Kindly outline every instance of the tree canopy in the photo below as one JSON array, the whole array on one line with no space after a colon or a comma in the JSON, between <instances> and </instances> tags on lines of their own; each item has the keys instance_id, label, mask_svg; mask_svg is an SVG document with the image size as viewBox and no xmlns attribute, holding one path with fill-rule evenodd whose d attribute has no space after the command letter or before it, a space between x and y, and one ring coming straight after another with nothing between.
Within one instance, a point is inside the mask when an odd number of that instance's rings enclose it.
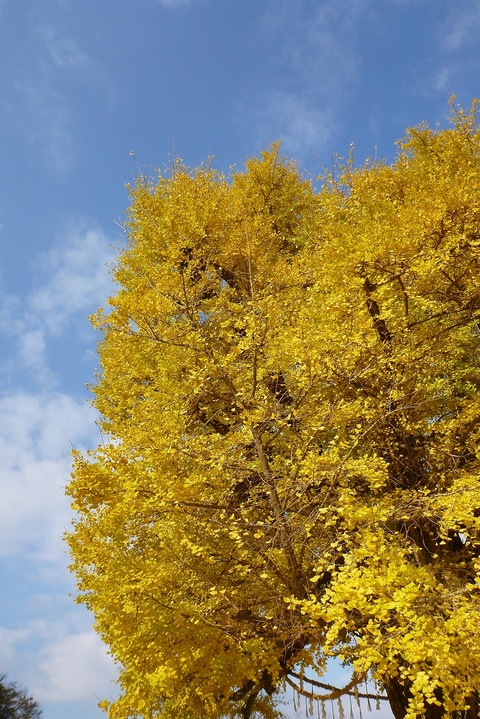
<instances>
[{"instance_id":1,"label":"tree canopy","mask_svg":"<svg viewBox=\"0 0 480 719\"><path fill-rule=\"evenodd\" d=\"M6 675L0 676L0 719L41 719L42 715L41 709L36 701L28 695L26 691L20 687L14 682L7 682Z\"/></svg>"},{"instance_id":2,"label":"tree canopy","mask_svg":"<svg viewBox=\"0 0 480 719\"><path fill-rule=\"evenodd\" d=\"M275 145L247 163L246 170L226 177L208 165L190 171L180 161L154 181L141 177L134 187L126 228L129 241L113 269L119 290L93 320L104 333L100 348L101 370L94 391L103 439L96 451L77 456L69 491L78 514L69 540L82 601L94 612L97 628L120 666L121 697L109 706L110 717L216 718L229 716L276 715L275 699L288 683L310 699L352 694L370 676L386 694L396 717L477 714L480 683L480 496L478 443L480 431L480 138L474 106L467 113L453 106L451 127L435 131L424 125L407 131L394 164L369 163L357 170L349 161L314 188ZM352 670L350 683L337 689L322 684L321 676L330 657L336 657Z\"/></svg>"}]
</instances>

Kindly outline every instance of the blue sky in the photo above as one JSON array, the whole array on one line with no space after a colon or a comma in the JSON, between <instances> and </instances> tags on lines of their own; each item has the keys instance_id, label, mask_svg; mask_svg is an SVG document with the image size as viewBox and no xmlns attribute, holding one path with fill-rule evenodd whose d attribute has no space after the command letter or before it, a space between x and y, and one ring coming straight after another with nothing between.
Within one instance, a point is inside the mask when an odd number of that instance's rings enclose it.
<instances>
[{"instance_id":1,"label":"blue sky","mask_svg":"<svg viewBox=\"0 0 480 719\"><path fill-rule=\"evenodd\" d=\"M393 162L396 141L407 127L424 121L445 126L448 121L448 99L453 93L464 107L480 94L480 1L471 0L101 0L0 0L0 479L3 497L0 507L0 672L26 685L43 706L45 719L99 719L98 700L115 694L115 669L91 627L91 617L68 596L75 591L61 537L71 519L63 488L68 481L71 447L92 447L98 440L85 384L95 377L97 339L86 319L112 292L107 266L124 240L121 226L129 200L124 186L139 172L152 174L177 155L193 167L213 154L216 167L227 171L278 138L313 181L335 154L346 155L354 142L357 163L372 155Z\"/></svg>"}]
</instances>

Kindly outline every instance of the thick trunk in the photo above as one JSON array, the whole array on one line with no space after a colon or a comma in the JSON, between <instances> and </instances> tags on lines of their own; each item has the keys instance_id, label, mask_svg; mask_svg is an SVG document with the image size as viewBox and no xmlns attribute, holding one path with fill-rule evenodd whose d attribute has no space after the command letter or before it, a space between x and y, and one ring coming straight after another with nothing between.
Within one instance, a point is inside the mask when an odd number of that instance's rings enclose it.
<instances>
[{"instance_id":1,"label":"thick trunk","mask_svg":"<svg viewBox=\"0 0 480 719\"><path fill-rule=\"evenodd\" d=\"M410 694L408 685L403 684L396 678L391 678L385 686L386 693L390 704L391 709L396 719L404 719L407 710ZM442 707L432 704L428 704L423 715L424 719L441 719L444 715L444 711Z\"/></svg>"},{"instance_id":2,"label":"thick trunk","mask_svg":"<svg viewBox=\"0 0 480 719\"><path fill-rule=\"evenodd\" d=\"M408 686L401 683L396 678L392 678L384 685L391 709L396 719L404 719L407 709L410 694ZM476 692L469 700L470 706L469 710L454 712L450 715L455 719L477 719L480 715L480 697ZM432 704L427 704L425 712L423 714L423 719L442 719L445 715L443 707ZM437 697L441 702L441 696Z\"/></svg>"},{"instance_id":3,"label":"thick trunk","mask_svg":"<svg viewBox=\"0 0 480 719\"><path fill-rule=\"evenodd\" d=\"M387 683L385 683L385 688L391 709L396 719L404 719L408 702L409 694L408 690L395 678L393 678Z\"/></svg>"},{"instance_id":4,"label":"thick trunk","mask_svg":"<svg viewBox=\"0 0 480 719\"><path fill-rule=\"evenodd\" d=\"M477 719L480 715L480 692L475 692L472 696L470 700L470 707L468 711L464 712L464 719Z\"/></svg>"}]
</instances>

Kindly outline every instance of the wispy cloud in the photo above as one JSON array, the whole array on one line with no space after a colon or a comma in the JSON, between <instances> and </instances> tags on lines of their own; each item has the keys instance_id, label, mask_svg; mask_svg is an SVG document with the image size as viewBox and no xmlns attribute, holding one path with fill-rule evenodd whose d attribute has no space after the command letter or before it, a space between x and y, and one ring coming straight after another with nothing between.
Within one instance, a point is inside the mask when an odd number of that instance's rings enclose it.
<instances>
[{"instance_id":1,"label":"wispy cloud","mask_svg":"<svg viewBox=\"0 0 480 719\"><path fill-rule=\"evenodd\" d=\"M480 32L480 0L449 0L445 5L444 13L439 16L436 27L436 47L430 58L430 72L422 73L415 83L419 94L429 98L439 93L443 104L449 95L461 95L463 88L472 86L471 79L475 82L478 75L478 36ZM467 96L467 101L473 99Z\"/></svg>"},{"instance_id":2,"label":"wispy cloud","mask_svg":"<svg viewBox=\"0 0 480 719\"><path fill-rule=\"evenodd\" d=\"M11 666L13 662L17 646L24 641L30 636L30 631L25 628L19 629L14 629L0 626L0 666L5 667Z\"/></svg>"},{"instance_id":3,"label":"wispy cloud","mask_svg":"<svg viewBox=\"0 0 480 719\"><path fill-rule=\"evenodd\" d=\"M38 32L44 46L48 52L56 67L63 70L67 69L86 70L91 66L92 62L88 55L81 49L77 41L73 38L59 35L55 28L51 26L41 26Z\"/></svg>"},{"instance_id":4,"label":"wispy cloud","mask_svg":"<svg viewBox=\"0 0 480 719\"><path fill-rule=\"evenodd\" d=\"M0 662L3 670L6 667L13 670L11 676L20 677L38 702L64 702L104 698L107 687L111 687L110 696L118 694L115 684L116 672L115 665L98 635L91 629L85 626L84 616L73 619L68 612L54 621L34 618L29 619L22 629L13 629L0 626ZM30 647L29 651L25 652L26 645Z\"/></svg>"},{"instance_id":5,"label":"wispy cloud","mask_svg":"<svg viewBox=\"0 0 480 719\"><path fill-rule=\"evenodd\" d=\"M59 235L53 248L41 258L39 265L45 276L43 282L28 298L28 313L51 332L57 333L64 329L73 314L80 313L92 313L103 298L107 296L112 287L108 264L113 260L114 252L105 234L98 227L85 227L83 222L77 223L71 222Z\"/></svg>"},{"instance_id":6,"label":"wispy cloud","mask_svg":"<svg viewBox=\"0 0 480 719\"><path fill-rule=\"evenodd\" d=\"M60 544L60 538L70 523L70 511L62 489L67 483L70 472L70 453L72 444L83 447L96 439L93 413L84 400L79 400L62 393L29 393L20 391L0 396L0 464L2 468L2 502L0 506L0 556L15 556L32 554L47 563L64 563L63 548Z\"/></svg>"},{"instance_id":7,"label":"wispy cloud","mask_svg":"<svg viewBox=\"0 0 480 719\"><path fill-rule=\"evenodd\" d=\"M480 4L478 0L470 1L467 3L457 2L454 3L441 25L440 42L441 47L445 50L451 52L457 51L471 45L477 45L480 28Z\"/></svg>"},{"instance_id":8,"label":"wispy cloud","mask_svg":"<svg viewBox=\"0 0 480 719\"><path fill-rule=\"evenodd\" d=\"M112 291L112 282L108 266L115 256L109 240L98 227L89 225L82 221L71 222L58 234L54 246L36 260L36 275L38 279L36 286L24 297L0 295L0 331L8 338L10 370L20 367L34 374L37 386L50 387L55 386L55 378L48 361L47 353L49 337L59 337L73 326L77 328L72 339L81 340L82 332L87 334L89 326L87 318ZM4 365L4 373L8 374L9 367Z\"/></svg>"},{"instance_id":9,"label":"wispy cloud","mask_svg":"<svg viewBox=\"0 0 480 719\"><path fill-rule=\"evenodd\" d=\"M279 137L283 137L287 149L301 157L324 149L338 123L338 115L348 95L354 90L360 66L355 46L357 19L368 10L369 3L360 3L354 0L347 7L332 0L316 4L299 3L294 0L277 0L268 3L257 41L265 47L266 61L257 78L251 83L236 111L250 134L254 133L265 144ZM269 54L269 47L275 48L277 52Z\"/></svg>"},{"instance_id":10,"label":"wispy cloud","mask_svg":"<svg viewBox=\"0 0 480 719\"><path fill-rule=\"evenodd\" d=\"M48 172L63 177L71 171L78 153L78 141L76 115L81 108L78 99L87 88L96 90L96 101L101 105L114 106L116 93L111 80L101 64L88 54L78 39L64 34L53 25L41 23L25 29L30 33L30 41L32 49L12 80L17 94L16 106L12 110L29 144L38 151Z\"/></svg>"},{"instance_id":11,"label":"wispy cloud","mask_svg":"<svg viewBox=\"0 0 480 719\"><path fill-rule=\"evenodd\" d=\"M16 85L20 100L20 112L27 141L31 144L39 147L45 166L51 174L63 176L69 171L76 156L76 147L72 121L72 114L61 94L46 84L36 85L23 82Z\"/></svg>"},{"instance_id":12,"label":"wispy cloud","mask_svg":"<svg viewBox=\"0 0 480 719\"><path fill-rule=\"evenodd\" d=\"M31 29L31 43L35 51L31 56L36 58L35 65L23 67L20 79L16 78L15 85L19 100L18 114L21 119L26 138L30 145L38 147L46 167L52 175L65 176L73 165L77 151L72 108L64 92L59 89L57 80L62 74L73 69L80 71L88 71L89 59L73 39L59 36L53 27L42 25Z\"/></svg>"},{"instance_id":13,"label":"wispy cloud","mask_svg":"<svg viewBox=\"0 0 480 719\"><path fill-rule=\"evenodd\" d=\"M69 510L62 488L67 483L70 472L70 451L72 445L80 445L97 440L93 414L84 401L58 391L47 350L50 339L55 337L82 347L82 332L87 335L89 328L87 317L110 293L112 286L107 263L112 260L114 254L107 237L99 228L78 222L68 224L59 234L53 247L38 259L36 265L37 284L26 297L1 296L0 331L3 335L3 346L10 350L9 366L4 367L4 390L0 398L0 465L2 469L2 502L0 506L0 556L12 556L34 552L48 561L58 559L58 553L64 554L59 539L69 522ZM9 371L17 378L30 371L33 382L33 389L7 390Z\"/></svg>"},{"instance_id":14,"label":"wispy cloud","mask_svg":"<svg viewBox=\"0 0 480 719\"><path fill-rule=\"evenodd\" d=\"M99 638L90 628L90 621L82 611L73 612L67 594L72 582L66 571L67 559L61 537L70 526L72 514L64 490L70 476L72 445L81 450L97 445L99 440L94 411L84 399L57 389L47 350L52 338L82 347L82 331L71 327L88 326L86 316L110 293L111 281L106 265L114 255L107 237L99 228L82 222L71 222L59 233L52 248L35 261L37 284L26 297L5 296L0 317L0 329L20 377L29 369L32 374L32 389L8 389L7 384L0 397L0 465L2 469L2 501L0 505L0 571L12 563L29 567L39 595L23 612L21 626L0 627L0 665L11 676L24 683L40 702L64 702L102 697L115 676L115 668ZM52 600L52 587L61 597L50 609L45 603ZM38 619L55 612L55 619ZM41 594L41 586L46 587L44 599Z\"/></svg>"},{"instance_id":15,"label":"wispy cloud","mask_svg":"<svg viewBox=\"0 0 480 719\"><path fill-rule=\"evenodd\" d=\"M328 110L324 110L307 101L294 92L275 91L265 97L263 106L258 106L252 114L253 123L256 128L258 141L262 144L266 141L280 139L285 142L285 148L297 157L310 153L313 157L320 147L324 147L331 136L332 120L331 114Z\"/></svg>"},{"instance_id":16,"label":"wispy cloud","mask_svg":"<svg viewBox=\"0 0 480 719\"><path fill-rule=\"evenodd\" d=\"M91 698L92 696L103 697L106 687L111 684L113 694L114 688L113 684L116 672L114 663L111 657L106 654L105 648L97 634L91 631L71 632L66 633L43 646L37 658L38 663L36 668L35 679L32 685L32 693L41 701L73 701Z\"/></svg>"}]
</instances>

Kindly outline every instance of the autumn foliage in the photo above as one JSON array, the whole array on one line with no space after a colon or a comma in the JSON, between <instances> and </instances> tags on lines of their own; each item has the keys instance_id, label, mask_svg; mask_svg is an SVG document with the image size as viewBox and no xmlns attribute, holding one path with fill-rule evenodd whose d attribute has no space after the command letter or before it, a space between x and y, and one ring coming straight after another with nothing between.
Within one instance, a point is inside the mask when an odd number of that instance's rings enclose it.
<instances>
[{"instance_id":1,"label":"autumn foliage","mask_svg":"<svg viewBox=\"0 0 480 719\"><path fill-rule=\"evenodd\" d=\"M480 684L480 492L478 443L480 432L480 138L474 107L468 112L453 108L451 128L434 131L423 125L408 131L393 165L374 163L357 170L348 162L317 191L274 146L227 178L207 165L190 172L180 161L154 182L141 177L133 189L127 225L128 242L114 269L119 291L93 321L105 334L100 346L101 370L94 391L104 439L89 456L78 455L69 492L79 515L69 539L81 600L94 612L97 629L120 664L121 697L109 707L111 719L139 716L192 719L275 714L275 697L289 683L308 696L338 696L343 689L322 688L321 676L328 658L337 656L351 669L350 694L370 675L385 693L396 716L477 715Z\"/></svg>"}]
</instances>

